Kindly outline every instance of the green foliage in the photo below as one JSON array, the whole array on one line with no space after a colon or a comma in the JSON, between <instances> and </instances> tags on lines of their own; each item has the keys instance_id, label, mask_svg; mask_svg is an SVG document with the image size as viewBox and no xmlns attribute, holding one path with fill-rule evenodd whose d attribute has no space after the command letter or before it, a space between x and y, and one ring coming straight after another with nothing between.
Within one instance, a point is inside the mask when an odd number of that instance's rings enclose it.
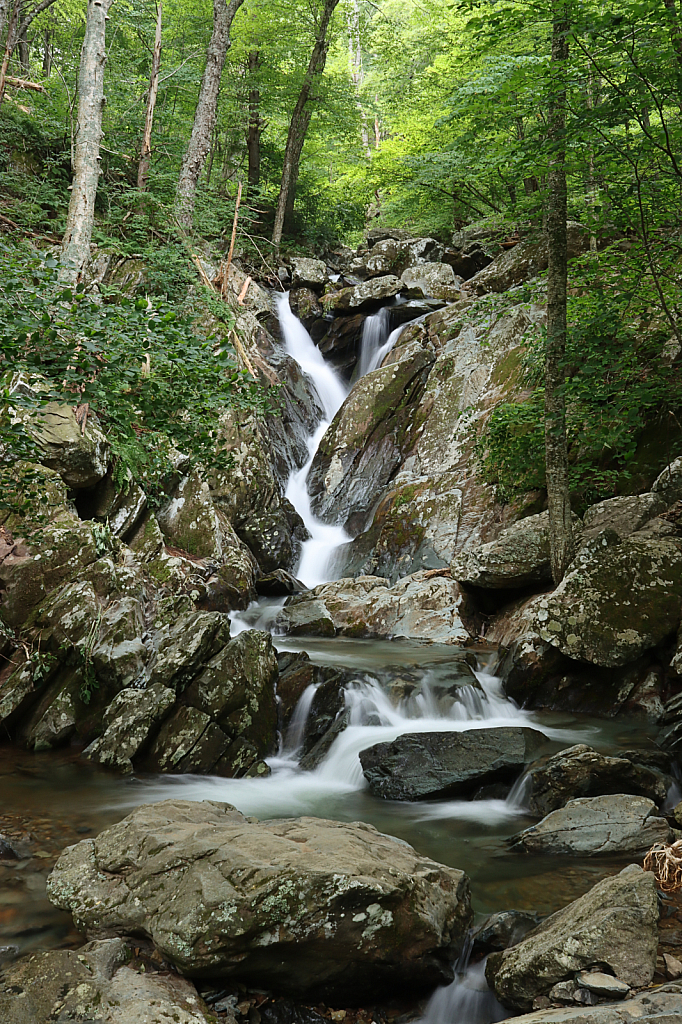
<instances>
[{"instance_id":1,"label":"green foliage","mask_svg":"<svg viewBox=\"0 0 682 1024\"><path fill-rule=\"evenodd\" d=\"M610 251L585 257L571 265L571 289L565 387L571 487L579 508L612 495L627 481L642 433L646 425L682 417L682 367L678 361L679 347L660 308L660 299L641 247L614 246ZM544 486L543 336L541 332L527 342L526 379L532 390L528 400L500 404L493 411L477 446L479 463L485 480L496 484L501 499L508 501L522 492ZM676 252L670 249L663 271L667 304L678 319L681 314Z\"/></svg>"},{"instance_id":2,"label":"green foliage","mask_svg":"<svg viewBox=\"0 0 682 1024\"><path fill-rule=\"evenodd\" d=\"M172 468L173 449L184 451L195 466L220 469L228 458L217 442L218 418L225 407L264 408L264 394L245 372L238 370L232 349L214 333L207 335L197 325L201 308L190 309L140 296L130 298L106 288L103 298L79 288L75 292L59 284L55 259L42 260L37 254L3 245L0 249L0 370L4 371L2 382L0 432L0 463L7 487L25 462L38 461L39 451L30 426L46 402L55 400L75 406L92 406L109 440L120 480L129 470L153 500ZM223 303L221 315L229 320Z\"/></svg>"}]
</instances>

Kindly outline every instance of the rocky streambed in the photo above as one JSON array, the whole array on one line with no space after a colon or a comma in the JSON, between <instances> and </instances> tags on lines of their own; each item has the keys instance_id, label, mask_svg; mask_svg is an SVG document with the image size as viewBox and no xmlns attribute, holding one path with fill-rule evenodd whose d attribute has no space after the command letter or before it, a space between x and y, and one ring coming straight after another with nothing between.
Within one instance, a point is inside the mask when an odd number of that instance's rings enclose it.
<instances>
[{"instance_id":1,"label":"rocky streambed","mask_svg":"<svg viewBox=\"0 0 682 1024\"><path fill-rule=\"evenodd\" d=\"M542 244L525 241L496 258L473 238L452 249L400 235L369 238L366 252L338 255L335 274L321 261L295 260L280 272L317 347L281 296L276 302L235 267L231 280L239 329L252 365L281 389L280 414L259 419L225 412L219 432L233 459L221 476L205 479L177 453L176 473L155 510L134 483L115 483L105 439L93 414L83 430L71 410L59 406L34 425L43 453L34 469L46 498L50 520L2 513L0 558L4 668L0 674L4 806L0 842L0 1019L10 1022L195 1022L228 1019L260 1024L427 1019L432 1024L481 1024L521 1012L534 1021L673 1019L682 1016L682 909L676 899L663 899L640 863L649 846L680 837L678 770L682 669L679 652L682 462L653 463L638 491L600 502L575 521L578 555L561 587L551 590L546 517L538 494L504 507L472 471L472 430L496 401L517 389L524 333L542 321L543 310L513 291L547 262ZM574 224L571 242L579 252L585 234Z\"/></svg>"}]
</instances>

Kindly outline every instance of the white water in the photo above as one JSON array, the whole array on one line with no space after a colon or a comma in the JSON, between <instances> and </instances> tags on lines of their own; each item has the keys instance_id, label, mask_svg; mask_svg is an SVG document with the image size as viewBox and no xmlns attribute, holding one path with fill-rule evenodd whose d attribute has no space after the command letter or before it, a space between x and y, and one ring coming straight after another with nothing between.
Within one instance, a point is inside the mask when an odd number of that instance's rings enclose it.
<instances>
[{"instance_id":1,"label":"white water","mask_svg":"<svg viewBox=\"0 0 682 1024\"><path fill-rule=\"evenodd\" d=\"M351 539L341 526L325 524L314 515L311 508L307 485L308 475L320 441L347 395L347 389L333 370L326 362L303 325L291 311L288 293L277 295L277 311L287 352L311 379L324 410L324 417L313 434L308 439L309 459L301 469L292 473L286 487L286 496L301 517L312 538L303 544L301 559L296 571L297 578L310 588L327 581L336 549Z\"/></svg>"},{"instance_id":2,"label":"white water","mask_svg":"<svg viewBox=\"0 0 682 1024\"><path fill-rule=\"evenodd\" d=\"M390 307L383 307L379 312L366 318L363 327L357 376L359 378L376 368L380 364L376 360L379 352L385 344L390 333L389 329L390 323Z\"/></svg>"},{"instance_id":3,"label":"white water","mask_svg":"<svg viewBox=\"0 0 682 1024\"><path fill-rule=\"evenodd\" d=\"M509 1015L497 1000L488 986L485 976L485 969L486 959L471 966L461 963L457 965L455 979L450 985L439 988L431 997L422 1020L422 1024L493 1024L507 1019ZM465 952L463 959L468 960L468 953Z\"/></svg>"}]
</instances>

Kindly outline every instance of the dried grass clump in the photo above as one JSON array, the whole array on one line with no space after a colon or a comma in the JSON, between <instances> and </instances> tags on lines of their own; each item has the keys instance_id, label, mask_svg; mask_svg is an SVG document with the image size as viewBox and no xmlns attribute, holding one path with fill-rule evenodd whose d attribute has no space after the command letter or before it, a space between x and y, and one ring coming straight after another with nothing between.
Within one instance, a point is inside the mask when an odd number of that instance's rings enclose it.
<instances>
[{"instance_id":1,"label":"dried grass clump","mask_svg":"<svg viewBox=\"0 0 682 1024\"><path fill-rule=\"evenodd\" d=\"M659 888L664 892L671 893L679 891L682 887L682 839L672 844L655 844L645 856L643 864L644 870L653 872Z\"/></svg>"}]
</instances>

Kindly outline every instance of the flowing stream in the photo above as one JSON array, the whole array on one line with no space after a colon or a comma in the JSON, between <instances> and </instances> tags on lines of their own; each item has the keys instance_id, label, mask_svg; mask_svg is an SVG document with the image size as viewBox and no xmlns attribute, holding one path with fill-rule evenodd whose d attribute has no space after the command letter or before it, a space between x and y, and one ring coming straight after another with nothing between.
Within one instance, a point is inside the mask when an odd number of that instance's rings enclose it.
<instances>
[{"instance_id":1,"label":"flowing stream","mask_svg":"<svg viewBox=\"0 0 682 1024\"><path fill-rule=\"evenodd\" d=\"M446 799L411 803L380 800L369 794L358 753L375 743L389 741L407 732L454 732L524 724L544 733L549 752L583 741L608 754L641 744L642 723L614 723L563 713L531 713L518 708L504 693L500 681L489 669L493 653L479 652L475 680L462 668L461 653L444 645L395 640L316 639L277 638L278 650L307 652L314 663L345 670L345 726L312 772L300 769L299 756L315 691L312 685L301 696L267 778L233 780L215 777L173 776L118 778L98 771L73 754L43 755L0 754L5 813L28 816L25 820L52 822L62 847L115 822L135 804L174 797L228 801L245 813L263 818L310 815L346 821L365 821L414 845L421 853L466 871L471 878L474 908L478 915L515 907L548 915L627 861L523 857L508 854L505 839L531 822L524 805L524 784L521 778L506 796L474 800ZM314 454L327 427L345 399L346 388L324 360L282 294L278 308L287 350L313 381L325 415L309 442L310 460L288 480L287 493L312 535L304 545L298 576L310 587L329 578L335 549L349 539L342 528L321 523L311 512L306 482ZM0 942L17 942L26 949L72 941L67 916L46 903L42 874L15 895L6 889L0 864ZM461 962L454 982L434 994L425 1011L424 1024L489 1024L505 1016L486 987L482 965ZM388 335L388 318L377 316L365 332L367 367L376 366L402 329ZM268 609L263 606L233 620L233 632L268 622Z\"/></svg>"}]
</instances>

